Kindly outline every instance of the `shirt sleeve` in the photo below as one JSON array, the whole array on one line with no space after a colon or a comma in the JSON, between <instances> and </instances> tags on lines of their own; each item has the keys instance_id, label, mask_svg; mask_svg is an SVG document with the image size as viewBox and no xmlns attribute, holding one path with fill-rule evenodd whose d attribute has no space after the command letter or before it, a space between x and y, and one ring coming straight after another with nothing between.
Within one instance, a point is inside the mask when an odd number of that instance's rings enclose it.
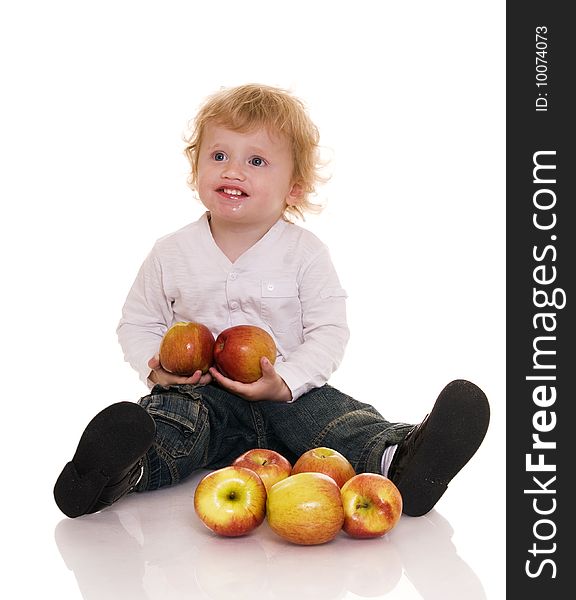
<instances>
[{"instance_id":1,"label":"shirt sleeve","mask_svg":"<svg viewBox=\"0 0 576 600\"><path fill-rule=\"evenodd\" d=\"M303 343L288 355L285 360L275 365L276 371L284 380L292 392L292 402L311 389L325 384L341 362L349 337L346 315L346 292L342 287L325 245L321 250L303 269L299 283L299 294L302 310Z\"/></svg>"},{"instance_id":2,"label":"shirt sleeve","mask_svg":"<svg viewBox=\"0 0 576 600\"><path fill-rule=\"evenodd\" d=\"M117 330L118 339L124 354L124 358L138 373L142 381L150 388L153 384L148 379L150 372L148 362L158 351L162 339L173 319L172 302L166 296L162 282L162 267L153 249L143 263L129 292L122 310L122 315Z\"/></svg>"}]
</instances>

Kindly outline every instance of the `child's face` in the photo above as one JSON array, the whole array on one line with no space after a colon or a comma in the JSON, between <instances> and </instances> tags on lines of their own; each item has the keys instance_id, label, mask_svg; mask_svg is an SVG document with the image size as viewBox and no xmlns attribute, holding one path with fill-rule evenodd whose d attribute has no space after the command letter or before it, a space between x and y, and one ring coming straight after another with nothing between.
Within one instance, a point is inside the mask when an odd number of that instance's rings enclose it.
<instances>
[{"instance_id":1,"label":"child's face","mask_svg":"<svg viewBox=\"0 0 576 600\"><path fill-rule=\"evenodd\" d=\"M273 225L283 213L286 204L294 204L300 187L292 183L293 165L292 154L289 142L285 136L270 134L264 128L245 133L236 132L214 124L207 124L199 152L197 188L201 200L214 218L223 222L247 225L269 227Z\"/></svg>"}]
</instances>

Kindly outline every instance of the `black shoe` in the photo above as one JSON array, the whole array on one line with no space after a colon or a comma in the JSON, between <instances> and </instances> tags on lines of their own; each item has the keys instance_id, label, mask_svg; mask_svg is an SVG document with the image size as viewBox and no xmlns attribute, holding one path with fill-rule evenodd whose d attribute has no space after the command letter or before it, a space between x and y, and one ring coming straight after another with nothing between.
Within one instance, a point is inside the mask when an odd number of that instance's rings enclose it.
<instances>
[{"instance_id":1,"label":"black shoe","mask_svg":"<svg viewBox=\"0 0 576 600\"><path fill-rule=\"evenodd\" d=\"M142 469L142 459L152 444L155 433L155 423L149 414L138 404L131 402L119 402L108 407L96 415L90 422L83 433L72 461L66 464L55 484L54 495L57 505L64 514L72 518L98 511L112 504L133 489L141 475Z\"/></svg>"},{"instance_id":2,"label":"black shoe","mask_svg":"<svg viewBox=\"0 0 576 600\"><path fill-rule=\"evenodd\" d=\"M403 497L403 513L412 516L421 516L430 511L446 490L449 483L452 479L472 457L480 445L486 433L490 417L490 409L486 396L476 385L464 380L455 380L447 385L440 394L430 414L418 425L413 428L398 446L388 471L388 477L396 484Z\"/></svg>"}]
</instances>

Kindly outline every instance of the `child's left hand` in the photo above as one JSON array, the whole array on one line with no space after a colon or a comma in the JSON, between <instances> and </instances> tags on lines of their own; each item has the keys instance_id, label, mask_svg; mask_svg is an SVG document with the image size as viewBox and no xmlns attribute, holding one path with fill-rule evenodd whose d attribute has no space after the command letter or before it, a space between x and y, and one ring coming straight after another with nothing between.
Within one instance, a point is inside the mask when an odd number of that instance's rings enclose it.
<instances>
[{"instance_id":1,"label":"child's left hand","mask_svg":"<svg viewBox=\"0 0 576 600\"><path fill-rule=\"evenodd\" d=\"M239 396L248 401L253 401L268 400L282 402L289 402L293 398L290 390L282 378L276 372L273 366L267 358L263 357L261 359L262 377L255 382L251 383L243 383L228 378L223 375L214 367L210 367L210 373L215 381L228 391Z\"/></svg>"}]
</instances>

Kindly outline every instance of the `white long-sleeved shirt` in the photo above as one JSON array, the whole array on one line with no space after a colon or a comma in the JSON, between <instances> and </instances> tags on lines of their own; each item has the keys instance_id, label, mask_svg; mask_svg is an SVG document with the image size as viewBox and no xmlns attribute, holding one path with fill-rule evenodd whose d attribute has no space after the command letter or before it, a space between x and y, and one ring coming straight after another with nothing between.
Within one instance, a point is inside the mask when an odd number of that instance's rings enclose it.
<instances>
[{"instance_id":1,"label":"white long-sleeved shirt","mask_svg":"<svg viewBox=\"0 0 576 600\"><path fill-rule=\"evenodd\" d=\"M346 319L345 292L342 288L326 247L315 235L303 228L280 219L262 238L232 263L214 242L206 212L199 220L158 240L142 265L127 297L117 331L118 337L126 359L139 374L141 379L150 387L148 360L157 353L163 336L171 325L179 321L196 321L205 324L215 336L228 327L241 324L257 325L270 333L276 342L278 354L274 368L291 390L293 401L312 388L323 385L340 363L349 335Z\"/></svg>"}]
</instances>

